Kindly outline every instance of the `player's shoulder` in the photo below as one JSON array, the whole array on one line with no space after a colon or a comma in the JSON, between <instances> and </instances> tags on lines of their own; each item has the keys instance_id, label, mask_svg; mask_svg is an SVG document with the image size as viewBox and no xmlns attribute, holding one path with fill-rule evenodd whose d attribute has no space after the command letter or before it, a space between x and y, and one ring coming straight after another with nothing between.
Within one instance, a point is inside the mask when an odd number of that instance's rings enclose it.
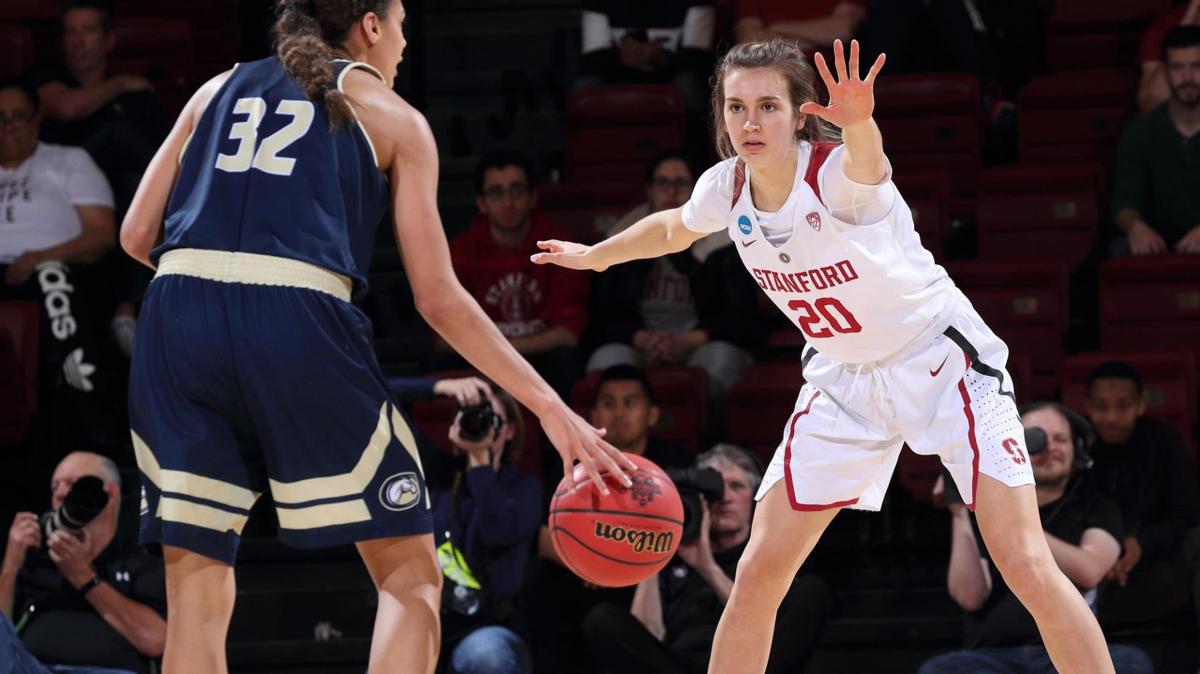
<instances>
[{"instance_id":1,"label":"player's shoulder","mask_svg":"<svg viewBox=\"0 0 1200 674\"><path fill-rule=\"evenodd\" d=\"M745 168L739 168L739 159L736 155L715 164L703 172L697 181L695 190L704 193L714 192L726 197L731 196L735 185L738 181L737 173Z\"/></svg>"}]
</instances>

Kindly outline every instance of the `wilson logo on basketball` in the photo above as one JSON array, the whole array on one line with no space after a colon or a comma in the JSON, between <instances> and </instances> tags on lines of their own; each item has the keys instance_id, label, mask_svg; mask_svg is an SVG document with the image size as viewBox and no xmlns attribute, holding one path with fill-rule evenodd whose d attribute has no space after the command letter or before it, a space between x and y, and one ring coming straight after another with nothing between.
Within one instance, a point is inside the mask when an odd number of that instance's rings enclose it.
<instances>
[{"instance_id":1,"label":"wilson logo on basketball","mask_svg":"<svg viewBox=\"0 0 1200 674\"><path fill-rule=\"evenodd\" d=\"M664 553L673 550L674 533L665 531L642 530L627 528L602 522L595 521L595 537L618 542L626 542L633 548L634 552Z\"/></svg>"},{"instance_id":2,"label":"wilson logo on basketball","mask_svg":"<svg viewBox=\"0 0 1200 674\"><path fill-rule=\"evenodd\" d=\"M644 506L654 500L654 498L662 493L662 489L651 476L641 476L635 475L631 477L632 484L631 491L631 496L639 505Z\"/></svg>"}]
</instances>

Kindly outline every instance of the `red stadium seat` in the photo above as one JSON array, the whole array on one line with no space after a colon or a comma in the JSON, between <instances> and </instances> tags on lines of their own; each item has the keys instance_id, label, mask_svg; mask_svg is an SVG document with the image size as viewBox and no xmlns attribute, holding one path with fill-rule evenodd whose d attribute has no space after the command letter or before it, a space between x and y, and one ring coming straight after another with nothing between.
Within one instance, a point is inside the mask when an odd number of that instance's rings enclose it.
<instances>
[{"instance_id":1,"label":"red stadium seat","mask_svg":"<svg viewBox=\"0 0 1200 674\"><path fill-rule=\"evenodd\" d=\"M1054 11L1046 21L1046 60L1051 72L1102 67L1132 67L1137 61L1136 57L1141 32L1154 16L1170 11L1170 2L1166 0L1140 0L1136 3L1125 0L1057 0Z\"/></svg>"},{"instance_id":2,"label":"red stadium seat","mask_svg":"<svg viewBox=\"0 0 1200 674\"><path fill-rule=\"evenodd\" d=\"M672 85L622 85L592 87L574 90L569 94L567 104L566 162L569 179L573 182L592 180L636 184L642 178L645 164L662 150L683 147L685 121L682 92Z\"/></svg>"},{"instance_id":3,"label":"red stadium seat","mask_svg":"<svg viewBox=\"0 0 1200 674\"><path fill-rule=\"evenodd\" d=\"M1060 262L1044 261L995 261L973 260L948 264L947 268L953 278L988 324L1008 345L1012 353L1025 355L1029 358L1032 374L1027 396L1035 399L1053 397L1057 382L1057 368L1064 355L1064 340L1068 317L1068 268Z\"/></svg>"},{"instance_id":4,"label":"red stadium seat","mask_svg":"<svg viewBox=\"0 0 1200 674\"><path fill-rule=\"evenodd\" d=\"M22 75L34 62L33 34L27 26L16 24L0 24L0 77L16 77Z\"/></svg>"},{"instance_id":5,"label":"red stadium seat","mask_svg":"<svg viewBox=\"0 0 1200 674\"><path fill-rule=\"evenodd\" d=\"M919 234L924 245L939 263L943 261L945 241L949 226L949 176L944 171L935 173L915 173L907 174L896 179L896 185L912 212L916 230Z\"/></svg>"},{"instance_id":6,"label":"red stadium seat","mask_svg":"<svg viewBox=\"0 0 1200 674\"><path fill-rule=\"evenodd\" d=\"M756 362L746 369L739 382L730 389L728 400L728 416L729 436L731 441L752 451L765 461L769 461L773 452L782 440L783 429L794 409L798 393L804 382L800 359L775 362Z\"/></svg>"},{"instance_id":7,"label":"red stadium seat","mask_svg":"<svg viewBox=\"0 0 1200 674\"><path fill-rule=\"evenodd\" d=\"M30 301L0 301L0 404L0 444L10 444L18 442L24 435L38 406L37 370L39 347L39 317L37 304Z\"/></svg>"},{"instance_id":8,"label":"red stadium seat","mask_svg":"<svg viewBox=\"0 0 1200 674\"><path fill-rule=\"evenodd\" d=\"M1197 406L1197 376L1195 355L1189 352L1148 352L1144 350L1135 352L1092 352L1074 355L1064 361L1060 370L1061 401L1074 410L1083 411L1086 397L1088 375L1101 363L1112 360L1124 361L1133 366L1142 377L1147 405L1147 414L1169 423L1183 434L1191 451L1195 452L1193 443Z\"/></svg>"},{"instance_id":9,"label":"red stadium seat","mask_svg":"<svg viewBox=\"0 0 1200 674\"><path fill-rule=\"evenodd\" d=\"M539 188L539 205L555 225L567 230L575 241L593 243L602 239L606 231L637 202L638 190L635 185L624 183L598 183L584 182L571 184L551 184Z\"/></svg>"},{"instance_id":10,"label":"red stadium seat","mask_svg":"<svg viewBox=\"0 0 1200 674\"><path fill-rule=\"evenodd\" d=\"M1200 258L1188 255L1163 255L1159 256L1127 256L1107 261L1100 268L1100 294L1101 346L1106 350L1145 352L1151 350L1180 350L1200 354Z\"/></svg>"},{"instance_id":11,"label":"red stadium seat","mask_svg":"<svg viewBox=\"0 0 1200 674\"><path fill-rule=\"evenodd\" d=\"M981 178L978 219L979 255L986 259L1016 259L1043 258L1065 260L1073 268L1089 253L1094 244L1100 220L1099 186L1104 172L1098 164L1064 164L1060 165L1023 165L996 167L985 172Z\"/></svg>"},{"instance_id":12,"label":"red stadium seat","mask_svg":"<svg viewBox=\"0 0 1200 674\"><path fill-rule=\"evenodd\" d=\"M649 431L652 435L670 441L695 452L700 450L700 431L706 420L708 397L708 375L703 369L682 366L655 366L646 369L660 413L659 422ZM590 419L601 371L593 371L573 386L571 396L571 406L586 419Z\"/></svg>"},{"instance_id":13,"label":"red stadium seat","mask_svg":"<svg viewBox=\"0 0 1200 674\"><path fill-rule=\"evenodd\" d=\"M913 74L881 77L876 84L876 118L886 140L888 154L899 176L914 171L946 171L950 177L951 207L954 215L969 214L973 211L976 182L981 161L982 119L979 85L975 76L960 74Z\"/></svg>"},{"instance_id":14,"label":"red stadium seat","mask_svg":"<svg viewBox=\"0 0 1200 674\"><path fill-rule=\"evenodd\" d=\"M1133 116L1137 78L1136 73L1120 70L1086 70L1047 75L1033 79L1017 96L1020 159L1025 163L1099 161L1107 165L1112 163L1117 141L1126 123Z\"/></svg>"},{"instance_id":15,"label":"red stadium seat","mask_svg":"<svg viewBox=\"0 0 1200 674\"><path fill-rule=\"evenodd\" d=\"M0 21L28 22L37 21L51 21L56 20L61 16L63 9L63 2L59 0L5 0L0 3Z\"/></svg>"}]
</instances>

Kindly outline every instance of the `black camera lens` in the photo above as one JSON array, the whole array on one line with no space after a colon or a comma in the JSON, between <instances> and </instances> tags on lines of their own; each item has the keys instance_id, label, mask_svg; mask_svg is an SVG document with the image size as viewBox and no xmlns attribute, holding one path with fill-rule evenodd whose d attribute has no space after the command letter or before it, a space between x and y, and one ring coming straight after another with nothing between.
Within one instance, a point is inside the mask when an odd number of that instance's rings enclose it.
<instances>
[{"instance_id":1,"label":"black camera lens","mask_svg":"<svg viewBox=\"0 0 1200 674\"><path fill-rule=\"evenodd\" d=\"M81 530L101 513L108 504L109 496L105 490L103 480L93 476L84 476L77 480L68 492L58 509L46 513L40 518L45 538L60 528L76 532Z\"/></svg>"},{"instance_id":2,"label":"black camera lens","mask_svg":"<svg viewBox=\"0 0 1200 674\"><path fill-rule=\"evenodd\" d=\"M461 417L459 421L459 435L464 441L475 442L483 440L490 436L493 432L501 427L503 420L493 409L490 402L486 401L478 404L461 408Z\"/></svg>"},{"instance_id":3,"label":"black camera lens","mask_svg":"<svg viewBox=\"0 0 1200 674\"><path fill-rule=\"evenodd\" d=\"M720 501L724 496L724 480L720 472L712 468L706 467L699 468L690 467L681 469L677 468L667 469L667 474L675 485L680 497L684 510L683 527L680 542L686 544L693 542L701 535L700 528L703 517L701 495L710 503Z\"/></svg>"}]
</instances>

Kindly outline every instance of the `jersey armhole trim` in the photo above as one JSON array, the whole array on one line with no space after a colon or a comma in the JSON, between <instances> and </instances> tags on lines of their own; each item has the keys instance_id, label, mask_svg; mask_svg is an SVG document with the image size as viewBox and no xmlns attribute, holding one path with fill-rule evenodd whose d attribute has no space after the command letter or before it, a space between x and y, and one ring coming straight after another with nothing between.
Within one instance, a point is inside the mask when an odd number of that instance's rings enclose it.
<instances>
[{"instance_id":1,"label":"jersey armhole trim","mask_svg":"<svg viewBox=\"0 0 1200 674\"><path fill-rule=\"evenodd\" d=\"M378 70L369 64L361 62L352 61L339 73L336 84L336 87L339 92L344 93L343 84L344 79L349 72L357 68L362 69L376 76L382 81L387 82ZM357 125L365 140L371 153L373 161L377 168L380 169L378 156L374 145L369 134L354 109L353 104L350 104L349 107Z\"/></svg>"},{"instance_id":2,"label":"jersey armhole trim","mask_svg":"<svg viewBox=\"0 0 1200 674\"><path fill-rule=\"evenodd\" d=\"M194 136L196 127L194 126L185 141L181 149L177 158L177 165L181 167L186 152ZM216 97L233 76L237 69L242 64L235 62L230 70L229 75L209 100L210 105L212 101L212 98ZM207 111L207 103L206 108Z\"/></svg>"}]
</instances>

